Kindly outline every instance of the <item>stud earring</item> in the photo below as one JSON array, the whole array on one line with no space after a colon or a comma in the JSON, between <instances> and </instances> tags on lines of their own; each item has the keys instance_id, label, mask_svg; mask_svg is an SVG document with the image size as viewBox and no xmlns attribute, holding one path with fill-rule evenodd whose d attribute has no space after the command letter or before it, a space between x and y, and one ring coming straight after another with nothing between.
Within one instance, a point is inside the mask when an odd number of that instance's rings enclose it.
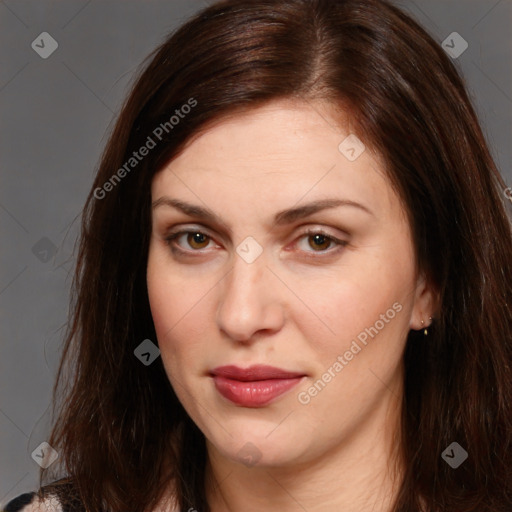
<instances>
[{"instance_id":1,"label":"stud earring","mask_svg":"<svg viewBox=\"0 0 512 512\"><path fill-rule=\"evenodd\" d=\"M424 336L428 336L428 327L425 327L424 332L423 330ZM422 322L422 326L424 325L424 321L422 319L421 324ZM432 317L429 317L429 321L432 321Z\"/></svg>"}]
</instances>

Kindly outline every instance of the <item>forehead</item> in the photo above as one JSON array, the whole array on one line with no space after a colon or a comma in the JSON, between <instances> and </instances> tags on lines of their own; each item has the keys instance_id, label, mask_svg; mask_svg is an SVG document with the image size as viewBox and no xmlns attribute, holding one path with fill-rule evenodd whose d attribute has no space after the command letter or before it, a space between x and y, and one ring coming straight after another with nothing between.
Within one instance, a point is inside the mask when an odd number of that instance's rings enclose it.
<instances>
[{"instance_id":1,"label":"forehead","mask_svg":"<svg viewBox=\"0 0 512 512\"><path fill-rule=\"evenodd\" d=\"M259 211L269 209L276 203L286 207L305 199L309 200L337 196L371 202L378 208L393 207L396 199L385 174L383 160L366 146L356 147L357 153L363 149L362 153L354 160L348 158L345 141L348 136L355 137L350 131L350 119L326 103L309 103L290 100L280 100L255 109L220 119L192 139L183 151L154 177L152 187L153 200L164 194L228 208L227 200L257 207Z\"/></svg>"},{"instance_id":2,"label":"forehead","mask_svg":"<svg viewBox=\"0 0 512 512\"><path fill-rule=\"evenodd\" d=\"M291 99L274 100L263 106L233 113L214 120L193 137L182 154L176 158L172 168L177 168L183 159L188 163L204 161L206 154L210 156L209 163L225 160L221 173L235 157L237 166L248 172L252 170L259 175L263 170L258 165L259 161L270 167L275 159L292 161L302 159L307 152L310 160L331 161L333 155L337 155L341 135L350 133L350 120L346 114L335 111L333 106L324 102L307 102ZM194 151L187 151L192 145Z\"/></svg>"}]
</instances>

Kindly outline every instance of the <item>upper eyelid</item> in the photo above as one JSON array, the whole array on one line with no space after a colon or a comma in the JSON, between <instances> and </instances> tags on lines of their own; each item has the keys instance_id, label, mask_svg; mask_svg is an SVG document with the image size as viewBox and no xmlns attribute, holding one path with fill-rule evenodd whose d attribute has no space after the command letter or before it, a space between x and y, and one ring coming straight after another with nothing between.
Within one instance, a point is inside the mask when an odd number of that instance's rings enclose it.
<instances>
[{"instance_id":1,"label":"upper eyelid","mask_svg":"<svg viewBox=\"0 0 512 512\"><path fill-rule=\"evenodd\" d=\"M210 234L208 230L203 228L191 228L185 227L181 228L174 230L175 229L170 229L165 232L164 237L167 238L185 234L196 233L203 234L214 241L216 237Z\"/></svg>"},{"instance_id":2,"label":"upper eyelid","mask_svg":"<svg viewBox=\"0 0 512 512\"><path fill-rule=\"evenodd\" d=\"M175 228L168 228L164 230L165 236L170 236L176 234L190 233L191 232L204 234L213 239L217 238L217 234L212 234L212 230L202 225L194 226L195 225L189 226L185 224L184 226L179 226ZM308 227L301 233L304 234L311 232L323 232L327 236L334 238L335 239L340 237L336 235L329 233L329 229L333 229L335 228L314 227L315 223L309 222L305 223ZM344 234L339 236L349 236L349 232L338 227L337 230ZM300 230L303 225L299 225L294 228L294 230ZM225 238L222 234L219 238ZM322 223L316 223L319 225Z\"/></svg>"}]
</instances>

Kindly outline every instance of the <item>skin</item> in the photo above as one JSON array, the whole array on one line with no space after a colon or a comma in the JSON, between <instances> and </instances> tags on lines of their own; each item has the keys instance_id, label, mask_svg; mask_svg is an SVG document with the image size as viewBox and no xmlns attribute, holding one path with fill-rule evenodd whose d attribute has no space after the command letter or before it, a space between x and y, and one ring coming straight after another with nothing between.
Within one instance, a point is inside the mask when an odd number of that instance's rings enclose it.
<instances>
[{"instance_id":1,"label":"skin","mask_svg":"<svg viewBox=\"0 0 512 512\"><path fill-rule=\"evenodd\" d=\"M349 117L333 117L334 108L322 102L306 103L286 99L221 120L193 139L181 154L155 175L152 185L153 202L165 196L211 209L226 225L186 214L165 203L155 207L147 270L148 293L163 364L181 403L206 437L209 460L207 467L207 494L212 512L279 510L283 512L341 510L348 512L391 511L401 470L397 437L403 388L403 354L408 330L425 328L432 313L433 294L416 266L410 228L401 204L386 175L383 161L368 148L354 161L349 161L337 147L350 133ZM306 374L301 383L265 407L251 408L234 405L218 393L208 372L215 367L231 363L243 368L260 363ZM358 203L369 210L349 205L323 210L284 225L272 226L275 213L326 198L341 199ZM397 302L402 307L354 357L337 373L332 368L361 332L373 325ZM235 250L250 235L264 251L249 264ZM306 405L297 399L331 368L331 379ZM341 245L303 233L310 227L342 241ZM168 244L165 239L170 230L191 230ZM242 460L250 442L257 463ZM173 253L172 246L188 251L189 257ZM198 231L208 236L199 240L191 235Z\"/></svg>"}]
</instances>

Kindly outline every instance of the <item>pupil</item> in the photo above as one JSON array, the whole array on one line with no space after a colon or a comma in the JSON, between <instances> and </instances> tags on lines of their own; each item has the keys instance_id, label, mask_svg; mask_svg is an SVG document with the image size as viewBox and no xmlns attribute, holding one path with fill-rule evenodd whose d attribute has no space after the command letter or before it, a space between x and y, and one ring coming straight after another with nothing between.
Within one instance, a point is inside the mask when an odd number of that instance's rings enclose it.
<instances>
[{"instance_id":1,"label":"pupil","mask_svg":"<svg viewBox=\"0 0 512 512\"><path fill-rule=\"evenodd\" d=\"M193 233L192 235L188 235L188 239L191 240L191 245L194 246L200 245L204 243L205 241L205 235L200 233Z\"/></svg>"},{"instance_id":2,"label":"pupil","mask_svg":"<svg viewBox=\"0 0 512 512\"><path fill-rule=\"evenodd\" d=\"M318 247L329 243L329 239L328 241L325 236L320 234L318 234L313 236L314 243L316 246L317 249Z\"/></svg>"}]
</instances>

